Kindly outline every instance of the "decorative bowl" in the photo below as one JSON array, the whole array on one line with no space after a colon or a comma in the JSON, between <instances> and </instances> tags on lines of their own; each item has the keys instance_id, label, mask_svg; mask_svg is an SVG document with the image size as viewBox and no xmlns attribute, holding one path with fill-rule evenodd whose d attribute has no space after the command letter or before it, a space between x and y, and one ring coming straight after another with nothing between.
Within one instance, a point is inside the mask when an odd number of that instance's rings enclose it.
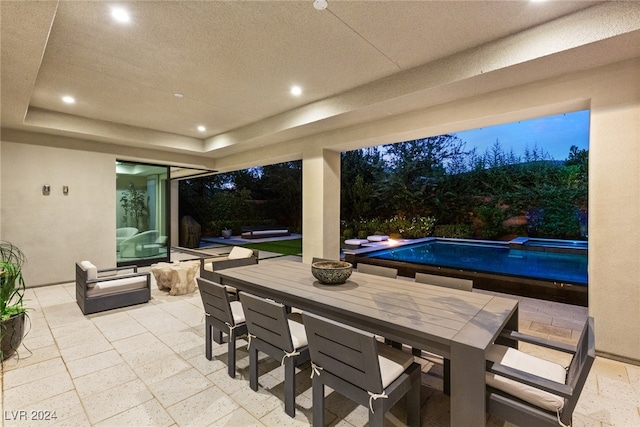
<instances>
[{"instance_id":1,"label":"decorative bowl","mask_svg":"<svg viewBox=\"0 0 640 427\"><path fill-rule=\"evenodd\" d=\"M320 261L312 264L311 268L313 276L320 282L324 284L340 284L345 283L352 273L352 264L341 261Z\"/></svg>"}]
</instances>

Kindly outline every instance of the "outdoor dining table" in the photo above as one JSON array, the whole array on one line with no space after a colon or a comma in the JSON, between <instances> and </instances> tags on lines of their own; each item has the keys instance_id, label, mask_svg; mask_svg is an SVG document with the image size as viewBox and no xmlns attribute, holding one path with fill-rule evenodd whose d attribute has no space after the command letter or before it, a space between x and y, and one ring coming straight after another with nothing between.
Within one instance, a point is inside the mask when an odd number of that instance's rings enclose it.
<instances>
[{"instance_id":1,"label":"outdoor dining table","mask_svg":"<svg viewBox=\"0 0 640 427\"><path fill-rule=\"evenodd\" d=\"M221 284L230 286L304 310L380 335L393 341L438 354L450 360L451 372L451 393L450 410L451 426L485 426L485 349L496 340L514 346L518 345L498 338L503 329L516 331L518 327L518 301L498 296L433 286L406 280L388 278L354 272L346 283L338 285L323 285L312 276L310 264L291 261L276 261L248 266L226 269L219 272Z\"/></svg>"}]
</instances>

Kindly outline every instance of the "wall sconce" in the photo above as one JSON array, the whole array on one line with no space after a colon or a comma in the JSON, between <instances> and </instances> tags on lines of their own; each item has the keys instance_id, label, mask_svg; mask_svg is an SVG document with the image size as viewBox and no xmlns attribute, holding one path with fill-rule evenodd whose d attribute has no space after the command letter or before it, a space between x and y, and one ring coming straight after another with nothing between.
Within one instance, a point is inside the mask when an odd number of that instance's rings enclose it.
<instances>
[{"instance_id":1,"label":"wall sconce","mask_svg":"<svg viewBox=\"0 0 640 427\"><path fill-rule=\"evenodd\" d=\"M69 191L69 187L67 186L63 186L62 190L64 195L68 195Z\"/></svg>"},{"instance_id":2,"label":"wall sconce","mask_svg":"<svg viewBox=\"0 0 640 427\"><path fill-rule=\"evenodd\" d=\"M50 185L43 185L42 190L43 195L50 195Z\"/></svg>"}]
</instances>

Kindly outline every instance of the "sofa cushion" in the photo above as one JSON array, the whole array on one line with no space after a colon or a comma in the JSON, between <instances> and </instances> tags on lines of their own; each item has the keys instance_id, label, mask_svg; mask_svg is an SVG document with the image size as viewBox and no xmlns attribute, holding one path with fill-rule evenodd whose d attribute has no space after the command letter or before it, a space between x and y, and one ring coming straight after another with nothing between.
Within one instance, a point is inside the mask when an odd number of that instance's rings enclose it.
<instances>
[{"instance_id":1,"label":"sofa cushion","mask_svg":"<svg viewBox=\"0 0 640 427\"><path fill-rule=\"evenodd\" d=\"M522 352L513 348L494 344L487 351L487 360L563 384L565 383L566 371L561 365ZM486 384L534 405L552 412L560 411L564 405L564 398L528 385L491 373L486 372Z\"/></svg>"},{"instance_id":2,"label":"sofa cushion","mask_svg":"<svg viewBox=\"0 0 640 427\"><path fill-rule=\"evenodd\" d=\"M91 261L84 261L80 262L80 266L87 272L87 280L93 280L97 279L97 267L90 262Z\"/></svg>"},{"instance_id":3,"label":"sofa cushion","mask_svg":"<svg viewBox=\"0 0 640 427\"><path fill-rule=\"evenodd\" d=\"M133 277L120 279L103 281L93 284L95 285L87 290L87 297L91 297L121 292L124 291L145 288L147 285L147 275Z\"/></svg>"},{"instance_id":4,"label":"sofa cushion","mask_svg":"<svg viewBox=\"0 0 640 427\"><path fill-rule=\"evenodd\" d=\"M248 248L244 248L239 246L235 246L231 251L228 256L228 259L232 260L233 259L239 259L248 258L252 256L253 254L253 250Z\"/></svg>"}]
</instances>

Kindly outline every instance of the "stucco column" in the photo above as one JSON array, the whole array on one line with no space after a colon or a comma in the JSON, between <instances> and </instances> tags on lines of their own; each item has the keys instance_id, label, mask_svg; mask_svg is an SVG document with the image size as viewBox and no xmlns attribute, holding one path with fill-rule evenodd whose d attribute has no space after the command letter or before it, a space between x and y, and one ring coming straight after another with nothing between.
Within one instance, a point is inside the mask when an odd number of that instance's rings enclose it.
<instances>
[{"instance_id":1,"label":"stucco column","mask_svg":"<svg viewBox=\"0 0 640 427\"><path fill-rule=\"evenodd\" d=\"M310 263L313 257L320 257L334 259L338 259L340 250L340 165L341 153L323 149L319 147L310 147L303 152L302 167L302 204L303 262Z\"/></svg>"},{"instance_id":2,"label":"stucco column","mask_svg":"<svg viewBox=\"0 0 640 427\"><path fill-rule=\"evenodd\" d=\"M617 90L626 91L627 104L611 103L606 95L592 100L589 166L589 313L595 318L596 348L599 354L609 357L638 361L640 352L640 203L640 87L635 73L635 80L628 81L626 85L615 86ZM620 94L615 100L625 99Z\"/></svg>"}]
</instances>

